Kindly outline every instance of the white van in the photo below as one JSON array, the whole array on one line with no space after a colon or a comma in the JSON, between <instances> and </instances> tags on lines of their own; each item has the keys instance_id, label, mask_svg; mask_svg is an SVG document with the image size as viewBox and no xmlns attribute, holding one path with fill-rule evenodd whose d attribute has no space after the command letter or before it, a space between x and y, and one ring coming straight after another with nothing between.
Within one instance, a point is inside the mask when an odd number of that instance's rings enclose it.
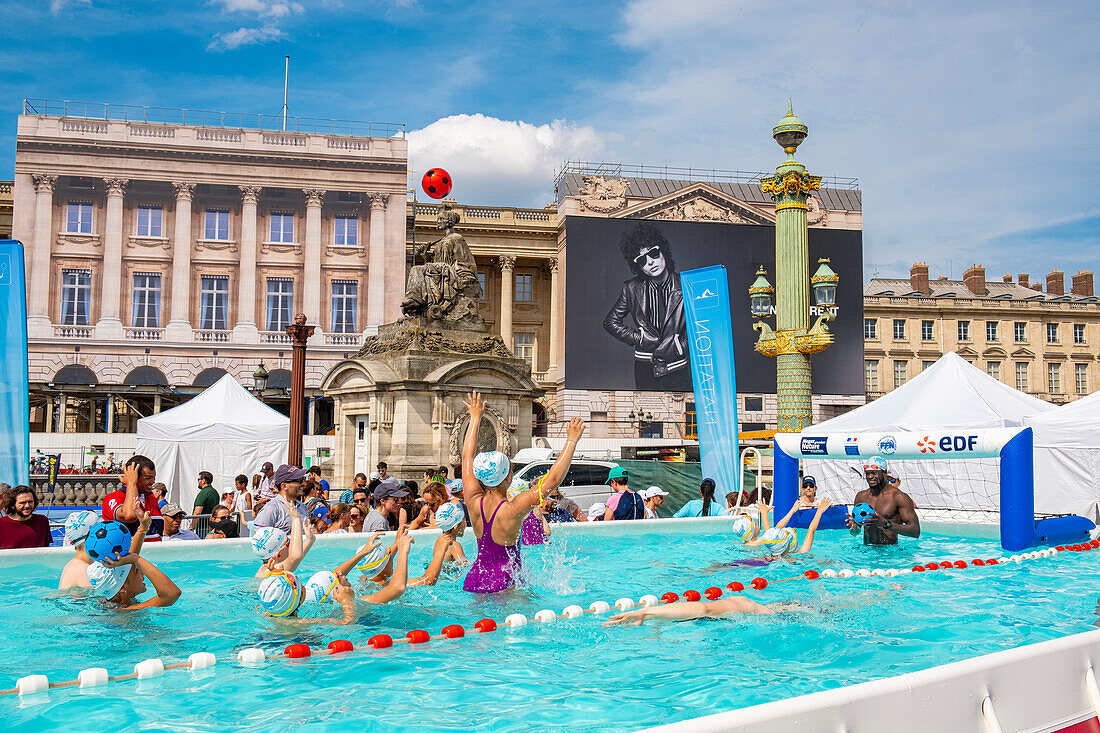
<instances>
[{"instance_id":1,"label":"white van","mask_svg":"<svg viewBox=\"0 0 1100 733\"><path fill-rule=\"evenodd\" d=\"M578 459L572 461L568 472L560 485L561 494L579 504L582 512L587 513L589 507L596 502L604 503L612 492L607 482L610 470L619 464L611 462ZM536 460L526 465L513 475L517 478L530 483L545 474L553 464L553 460Z\"/></svg>"}]
</instances>

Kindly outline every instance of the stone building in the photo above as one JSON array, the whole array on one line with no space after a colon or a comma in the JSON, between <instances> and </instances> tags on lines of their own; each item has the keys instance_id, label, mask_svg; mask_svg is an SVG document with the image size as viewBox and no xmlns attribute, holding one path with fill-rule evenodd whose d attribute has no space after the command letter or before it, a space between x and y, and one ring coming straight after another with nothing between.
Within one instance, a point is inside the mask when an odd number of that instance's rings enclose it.
<instances>
[{"instance_id":1,"label":"stone building","mask_svg":"<svg viewBox=\"0 0 1100 733\"><path fill-rule=\"evenodd\" d=\"M1045 291L1042 283L1032 283L1027 272L990 282L981 264L968 268L960 281L941 276L932 281L927 263L913 264L909 279L873 278L864 288L865 381L868 399L873 399L905 383L945 353L954 351L998 380L1044 400L1062 404L1094 391L1100 384L1097 361L1100 350L1100 300L1095 296L1093 272L1082 270L1073 275L1067 293L1065 273L1055 269L1046 276Z\"/></svg>"},{"instance_id":2,"label":"stone building","mask_svg":"<svg viewBox=\"0 0 1100 733\"><path fill-rule=\"evenodd\" d=\"M0 181L0 239L4 239L11 238L12 233L13 195L14 186L12 181Z\"/></svg>"},{"instance_id":3,"label":"stone building","mask_svg":"<svg viewBox=\"0 0 1100 733\"><path fill-rule=\"evenodd\" d=\"M407 145L403 126L290 118L284 131L282 118L108 105L77 105L28 100L17 122L13 234L26 245L28 273L28 327L33 430L52 432L132 432L136 419L174 404L228 372L248 387L261 360L270 374L265 400L286 409L291 353L284 329L298 311L316 325L307 372L307 393L314 394L330 366L358 349L363 335L398 317L405 274ZM328 430L324 400L311 402L309 432Z\"/></svg>"}]
</instances>

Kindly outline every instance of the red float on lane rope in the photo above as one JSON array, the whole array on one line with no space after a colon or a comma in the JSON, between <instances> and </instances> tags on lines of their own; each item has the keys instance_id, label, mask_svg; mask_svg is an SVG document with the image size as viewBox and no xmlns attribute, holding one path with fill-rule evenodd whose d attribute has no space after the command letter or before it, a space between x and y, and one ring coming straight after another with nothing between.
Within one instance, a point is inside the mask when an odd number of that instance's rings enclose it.
<instances>
[{"instance_id":1,"label":"red float on lane rope","mask_svg":"<svg viewBox=\"0 0 1100 733\"><path fill-rule=\"evenodd\" d=\"M809 571L805 571L804 575L807 579L812 580L819 579L820 575L817 571L811 570L807 570Z\"/></svg>"},{"instance_id":2,"label":"red float on lane rope","mask_svg":"<svg viewBox=\"0 0 1100 733\"><path fill-rule=\"evenodd\" d=\"M406 637L412 645L413 644L427 643L430 639L430 635L427 631L418 629L407 632Z\"/></svg>"},{"instance_id":3,"label":"red float on lane rope","mask_svg":"<svg viewBox=\"0 0 1100 733\"><path fill-rule=\"evenodd\" d=\"M960 560L959 561L955 561L954 566L957 569L963 569L969 566L966 561Z\"/></svg>"},{"instance_id":4,"label":"red float on lane rope","mask_svg":"<svg viewBox=\"0 0 1100 733\"><path fill-rule=\"evenodd\" d=\"M941 567L937 562L932 562L925 565L924 568L926 570L937 570Z\"/></svg>"},{"instance_id":5,"label":"red float on lane rope","mask_svg":"<svg viewBox=\"0 0 1100 733\"><path fill-rule=\"evenodd\" d=\"M725 587L732 592L739 592L744 590L744 584L735 581L730 583Z\"/></svg>"},{"instance_id":6,"label":"red float on lane rope","mask_svg":"<svg viewBox=\"0 0 1100 733\"><path fill-rule=\"evenodd\" d=\"M912 568L912 572L916 572L920 573L925 572L925 567L920 565L917 565Z\"/></svg>"},{"instance_id":7,"label":"red float on lane rope","mask_svg":"<svg viewBox=\"0 0 1100 733\"><path fill-rule=\"evenodd\" d=\"M332 641L328 644L328 648L332 654L347 652L351 652L355 648L350 640L340 639Z\"/></svg>"},{"instance_id":8,"label":"red float on lane rope","mask_svg":"<svg viewBox=\"0 0 1100 733\"><path fill-rule=\"evenodd\" d=\"M661 597L661 601L666 604L676 603L679 599L679 595L673 592L665 592Z\"/></svg>"},{"instance_id":9,"label":"red float on lane rope","mask_svg":"<svg viewBox=\"0 0 1100 733\"><path fill-rule=\"evenodd\" d=\"M759 590L766 588L768 584L767 580L760 577L752 579L751 584L752 588Z\"/></svg>"},{"instance_id":10,"label":"red float on lane rope","mask_svg":"<svg viewBox=\"0 0 1100 733\"><path fill-rule=\"evenodd\" d=\"M371 637L368 641L368 645L376 649L380 649L392 647L392 638L388 635L384 634L380 634Z\"/></svg>"},{"instance_id":11,"label":"red float on lane rope","mask_svg":"<svg viewBox=\"0 0 1100 733\"><path fill-rule=\"evenodd\" d=\"M454 625L449 625L443 628L441 632L442 635L448 638L463 638L465 635L465 631L462 626L456 624Z\"/></svg>"},{"instance_id":12,"label":"red float on lane rope","mask_svg":"<svg viewBox=\"0 0 1100 733\"><path fill-rule=\"evenodd\" d=\"M697 591L693 590L689 590L684 592L682 597L685 601L689 601L693 602L701 600L701 594Z\"/></svg>"},{"instance_id":13,"label":"red float on lane rope","mask_svg":"<svg viewBox=\"0 0 1100 733\"><path fill-rule=\"evenodd\" d=\"M975 559L971 561L971 565L974 566L984 566L985 562L981 559Z\"/></svg>"},{"instance_id":14,"label":"red float on lane rope","mask_svg":"<svg viewBox=\"0 0 1100 733\"><path fill-rule=\"evenodd\" d=\"M705 590L704 594L707 599L712 601L717 599L722 596L722 590L716 587L710 587Z\"/></svg>"},{"instance_id":15,"label":"red float on lane rope","mask_svg":"<svg viewBox=\"0 0 1100 733\"><path fill-rule=\"evenodd\" d=\"M491 619L486 618L480 620L474 624L474 628L481 633L485 633L497 630L497 625L495 621Z\"/></svg>"},{"instance_id":16,"label":"red float on lane rope","mask_svg":"<svg viewBox=\"0 0 1100 733\"><path fill-rule=\"evenodd\" d=\"M285 648L284 653L288 658L303 658L311 656L311 651L308 645L298 643L300 644L291 644Z\"/></svg>"}]
</instances>

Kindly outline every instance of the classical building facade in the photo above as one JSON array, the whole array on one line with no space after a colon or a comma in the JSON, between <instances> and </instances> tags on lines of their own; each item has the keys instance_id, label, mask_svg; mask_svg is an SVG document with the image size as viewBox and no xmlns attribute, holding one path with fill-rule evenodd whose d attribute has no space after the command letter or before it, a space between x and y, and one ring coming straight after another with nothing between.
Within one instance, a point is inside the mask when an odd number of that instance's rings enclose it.
<instances>
[{"instance_id":1,"label":"classical building facade","mask_svg":"<svg viewBox=\"0 0 1100 733\"><path fill-rule=\"evenodd\" d=\"M5 239L10 238L12 234L13 198L14 185L12 181L0 181L0 239Z\"/></svg>"},{"instance_id":2,"label":"classical building facade","mask_svg":"<svg viewBox=\"0 0 1100 733\"><path fill-rule=\"evenodd\" d=\"M1046 276L1045 288L1025 273L987 281L984 267L976 265L967 269L961 281L942 276L931 280L927 263L915 263L908 279L873 278L864 288L865 381L868 399L873 399L905 383L945 353L954 351L998 380L1054 404L1070 401L1100 388L1100 300L1095 296L1093 272L1082 270L1073 275L1067 292L1065 274L1056 269Z\"/></svg>"},{"instance_id":3,"label":"classical building facade","mask_svg":"<svg viewBox=\"0 0 1100 733\"><path fill-rule=\"evenodd\" d=\"M330 366L358 349L363 335L398 317L405 276L407 146L403 126L290 119L287 131L273 118L166 110L151 109L102 105L77 110L62 103L32 102L18 119L14 190L13 234L26 245L32 430L56 432L130 431L138 417L171 405L228 372L248 387L261 360L270 374L265 400L286 405L291 353L285 328L299 311L318 327L310 345L306 388L313 394ZM311 404L311 430L326 430L324 403Z\"/></svg>"},{"instance_id":4,"label":"classical building facade","mask_svg":"<svg viewBox=\"0 0 1100 733\"><path fill-rule=\"evenodd\" d=\"M585 216L711 222L734 226L775 224L775 202L761 190L760 180L765 174L640 167L628 169L618 165L565 164L556 182L558 223L556 260L564 275L558 278L558 309L563 301L567 263L566 223L569 216ZM553 370L546 376L557 388L546 395L547 409L559 421L578 415L591 422L591 435L598 437L695 437L693 396L689 393L580 390L564 389L564 319L560 311L555 321L560 328L549 361ZM855 179L826 179L821 190L808 199L808 223L811 228L862 229L861 194ZM777 421L775 394L740 394L739 415L741 431L775 430ZM812 402L815 422L840 414L864 403L864 395L815 395Z\"/></svg>"}]
</instances>

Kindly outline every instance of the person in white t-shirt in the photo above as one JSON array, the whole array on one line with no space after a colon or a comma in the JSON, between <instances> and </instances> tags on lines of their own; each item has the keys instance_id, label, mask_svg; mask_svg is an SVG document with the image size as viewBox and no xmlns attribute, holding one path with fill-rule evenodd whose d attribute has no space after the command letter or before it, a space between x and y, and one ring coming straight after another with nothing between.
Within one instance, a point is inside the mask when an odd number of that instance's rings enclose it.
<instances>
[{"instance_id":1,"label":"person in white t-shirt","mask_svg":"<svg viewBox=\"0 0 1100 733\"><path fill-rule=\"evenodd\" d=\"M645 504L645 519L655 519L659 518L656 510L663 505L664 497L670 494L657 486L652 486L639 493Z\"/></svg>"}]
</instances>

